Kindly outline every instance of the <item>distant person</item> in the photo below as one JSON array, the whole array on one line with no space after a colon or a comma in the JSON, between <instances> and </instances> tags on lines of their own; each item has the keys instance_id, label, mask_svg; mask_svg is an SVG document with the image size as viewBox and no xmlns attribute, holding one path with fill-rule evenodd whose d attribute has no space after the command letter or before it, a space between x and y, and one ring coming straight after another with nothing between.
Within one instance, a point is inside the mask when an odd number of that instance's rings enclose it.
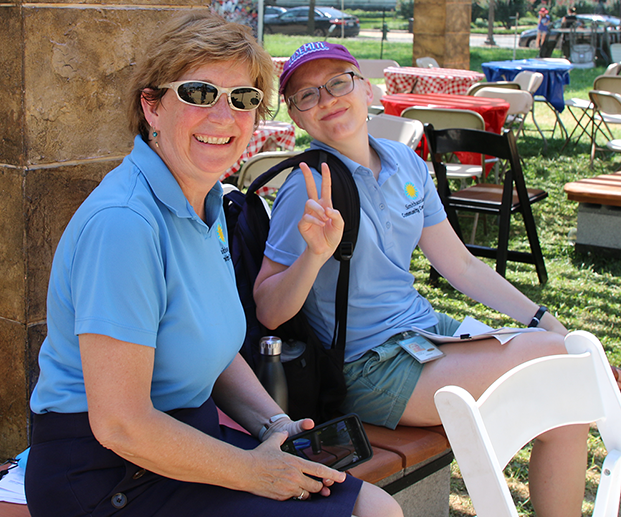
<instances>
[{"instance_id":1,"label":"distant person","mask_svg":"<svg viewBox=\"0 0 621 517\"><path fill-rule=\"evenodd\" d=\"M550 17L548 11L544 6L539 11L539 15L537 31L536 44L537 48L540 48L543 44L546 38L549 31Z\"/></svg>"},{"instance_id":2,"label":"distant person","mask_svg":"<svg viewBox=\"0 0 621 517\"><path fill-rule=\"evenodd\" d=\"M568 7L567 13L563 18L561 24L561 28L570 28L576 25L578 20L576 15L576 11L575 7Z\"/></svg>"},{"instance_id":3,"label":"distant person","mask_svg":"<svg viewBox=\"0 0 621 517\"><path fill-rule=\"evenodd\" d=\"M566 15L562 18L561 25L561 29L566 29L577 28L581 25L576 15L576 11L575 7L568 7ZM570 39L568 33L562 33L562 43L561 47L563 56L569 58L571 52L570 43Z\"/></svg>"}]
</instances>

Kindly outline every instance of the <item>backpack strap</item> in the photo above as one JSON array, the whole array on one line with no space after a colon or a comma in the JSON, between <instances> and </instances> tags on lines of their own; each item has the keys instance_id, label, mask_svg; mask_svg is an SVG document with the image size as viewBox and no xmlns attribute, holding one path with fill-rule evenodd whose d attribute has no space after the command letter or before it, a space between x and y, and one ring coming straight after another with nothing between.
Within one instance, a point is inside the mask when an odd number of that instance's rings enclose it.
<instances>
[{"instance_id":1,"label":"backpack strap","mask_svg":"<svg viewBox=\"0 0 621 517\"><path fill-rule=\"evenodd\" d=\"M281 172L289 168L297 168L302 161L321 172L321 164L325 162L330 167L332 182L332 201L334 208L340 212L345 222L343 236L333 256L340 264L336 290L335 309L335 328L331 347L344 354L346 340L349 280L350 270L350 262L356 245L360 221L360 202L359 193L351 172L336 156L323 150L310 150L284 160L255 179L248 189L246 196L253 194Z\"/></svg>"}]
</instances>

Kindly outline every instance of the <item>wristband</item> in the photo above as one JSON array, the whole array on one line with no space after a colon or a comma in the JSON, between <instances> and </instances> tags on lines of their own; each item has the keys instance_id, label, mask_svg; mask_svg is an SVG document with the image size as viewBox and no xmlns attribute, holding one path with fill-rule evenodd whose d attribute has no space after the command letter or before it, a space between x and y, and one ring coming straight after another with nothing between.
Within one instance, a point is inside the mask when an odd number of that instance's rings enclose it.
<instances>
[{"instance_id":1,"label":"wristband","mask_svg":"<svg viewBox=\"0 0 621 517\"><path fill-rule=\"evenodd\" d=\"M528 325L529 328L535 327L539 327L538 326L543 316L548 310L545 306L540 306L536 313Z\"/></svg>"},{"instance_id":2,"label":"wristband","mask_svg":"<svg viewBox=\"0 0 621 517\"><path fill-rule=\"evenodd\" d=\"M272 416L272 417L269 418L267 423L263 425L258 434L258 438L261 442L262 441L265 434L267 432L271 425L284 418L290 418L287 414L283 413Z\"/></svg>"}]
</instances>

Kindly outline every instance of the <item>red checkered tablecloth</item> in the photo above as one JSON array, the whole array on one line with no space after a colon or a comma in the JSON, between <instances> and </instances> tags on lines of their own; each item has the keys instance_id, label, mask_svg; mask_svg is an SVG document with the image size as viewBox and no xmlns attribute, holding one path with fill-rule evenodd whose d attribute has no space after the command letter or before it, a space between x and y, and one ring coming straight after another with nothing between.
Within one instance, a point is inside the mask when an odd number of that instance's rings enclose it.
<instances>
[{"instance_id":1,"label":"red checkered tablecloth","mask_svg":"<svg viewBox=\"0 0 621 517\"><path fill-rule=\"evenodd\" d=\"M221 176L221 180L238 172L241 167L242 163L261 151L273 151L279 148L282 150L294 150L295 144L295 131L293 125L285 122L273 121L265 121L260 124L258 128L254 133L249 143L237 163L230 168Z\"/></svg>"},{"instance_id":2,"label":"red checkered tablecloth","mask_svg":"<svg viewBox=\"0 0 621 517\"><path fill-rule=\"evenodd\" d=\"M485 79L485 74L473 71L456 69L438 68L394 67L387 67L384 73L388 94L405 93L415 93L422 94L435 93L465 95L470 86Z\"/></svg>"},{"instance_id":3,"label":"red checkered tablecloth","mask_svg":"<svg viewBox=\"0 0 621 517\"><path fill-rule=\"evenodd\" d=\"M287 57L272 57L272 59L274 66L274 73L277 78L279 78L283 71L285 63L290 59Z\"/></svg>"}]
</instances>

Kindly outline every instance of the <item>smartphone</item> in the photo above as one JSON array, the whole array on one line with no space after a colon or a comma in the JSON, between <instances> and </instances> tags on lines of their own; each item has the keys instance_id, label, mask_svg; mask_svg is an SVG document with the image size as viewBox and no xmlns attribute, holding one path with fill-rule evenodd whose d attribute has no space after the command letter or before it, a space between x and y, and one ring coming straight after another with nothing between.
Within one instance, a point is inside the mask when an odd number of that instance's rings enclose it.
<instances>
[{"instance_id":1,"label":"smartphone","mask_svg":"<svg viewBox=\"0 0 621 517\"><path fill-rule=\"evenodd\" d=\"M280 449L284 451L312 461L320 463L340 471L347 470L372 458L373 452L367 436L358 415L352 413L319 425L314 428L287 439Z\"/></svg>"}]
</instances>

